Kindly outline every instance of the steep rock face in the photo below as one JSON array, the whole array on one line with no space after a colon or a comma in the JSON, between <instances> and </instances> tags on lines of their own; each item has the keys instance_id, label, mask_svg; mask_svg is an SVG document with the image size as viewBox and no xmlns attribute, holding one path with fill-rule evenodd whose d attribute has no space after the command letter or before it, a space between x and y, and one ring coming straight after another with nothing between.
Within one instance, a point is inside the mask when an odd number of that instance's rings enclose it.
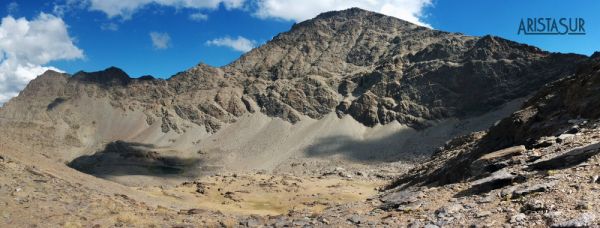
<instances>
[{"instance_id":1,"label":"steep rock face","mask_svg":"<svg viewBox=\"0 0 600 228\"><path fill-rule=\"evenodd\" d=\"M547 82L563 77L573 72L573 64L584 58L580 56L547 53L533 47L516 43L497 37L471 37L423 28L398 19L358 9L350 9L345 11L325 13L314 19L295 25L290 32L280 34L266 45L250 52L223 69L231 74L252 77L251 87L267 88L268 91L252 89L247 91L251 96L274 105L266 110L267 114L280 117L290 112L289 108L312 118L319 118L335 109L340 114L348 114L368 126L396 121L415 127L426 127L429 121L452 117L462 117L487 111L509 100L526 95ZM364 107L361 103L374 97L360 98L374 94L379 105L370 108L371 115L365 115L365 109L348 107ZM307 77L321 82L307 91L304 85ZM286 115L289 121L296 121L295 115ZM295 97L307 97L299 104ZM315 103L309 100L321 101Z\"/></svg>"},{"instance_id":2,"label":"steep rock face","mask_svg":"<svg viewBox=\"0 0 600 228\"><path fill-rule=\"evenodd\" d=\"M442 185L472 178L478 173L473 170L477 160L499 150L520 145L523 145L529 149L549 146L557 142L563 142L573 138L579 130L581 124L585 124L587 119L593 120L600 118L600 55L596 52L590 59L579 65L574 76L559 80L544 87L531 98L523 104L522 108L492 127L486 132L479 132L456 138L450 141L433 156L430 161L416 168L396 181L391 187L424 184Z\"/></svg>"}]
</instances>

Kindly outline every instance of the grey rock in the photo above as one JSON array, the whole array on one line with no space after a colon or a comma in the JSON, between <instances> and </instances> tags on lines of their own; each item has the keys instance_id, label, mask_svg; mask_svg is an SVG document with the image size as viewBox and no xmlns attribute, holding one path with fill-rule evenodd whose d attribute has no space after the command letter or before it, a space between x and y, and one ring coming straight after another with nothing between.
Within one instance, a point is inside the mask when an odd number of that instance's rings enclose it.
<instances>
[{"instance_id":1,"label":"grey rock","mask_svg":"<svg viewBox=\"0 0 600 228\"><path fill-rule=\"evenodd\" d=\"M503 188L499 193L501 198L504 199L508 199L512 197L513 193L517 188L517 186L508 186L510 187Z\"/></svg>"},{"instance_id":2,"label":"grey rock","mask_svg":"<svg viewBox=\"0 0 600 228\"><path fill-rule=\"evenodd\" d=\"M543 170L558 169L577 165L586 161L591 157L600 153L600 143L595 142L591 144L586 146L585 146L572 149L545 159L541 159L529 165L530 168L536 170Z\"/></svg>"},{"instance_id":3,"label":"grey rock","mask_svg":"<svg viewBox=\"0 0 600 228\"><path fill-rule=\"evenodd\" d=\"M195 208L196 209L191 209L180 212L180 213L189 214L187 215L199 214L203 214L209 211L207 211L207 210Z\"/></svg>"},{"instance_id":4,"label":"grey rock","mask_svg":"<svg viewBox=\"0 0 600 228\"><path fill-rule=\"evenodd\" d=\"M545 137L541 137L539 140L538 139L534 145L535 148L539 148L546 147L550 146L556 143L557 139L555 136L543 136Z\"/></svg>"},{"instance_id":5,"label":"grey rock","mask_svg":"<svg viewBox=\"0 0 600 228\"><path fill-rule=\"evenodd\" d=\"M439 228L439 226L434 224L428 224L423 227L425 228Z\"/></svg>"},{"instance_id":6,"label":"grey rock","mask_svg":"<svg viewBox=\"0 0 600 228\"><path fill-rule=\"evenodd\" d=\"M278 216L276 219L276 220L272 225L277 228L288 227L292 225L284 216Z\"/></svg>"},{"instance_id":7,"label":"grey rock","mask_svg":"<svg viewBox=\"0 0 600 228\"><path fill-rule=\"evenodd\" d=\"M475 217L477 218L481 218L488 217L493 214L491 213L493 212L487 211L481 211L477 212Z\"/></svg>"},{"instance_id":8,"label":"grey rock","mask_svg":"<svg viewBox=\"0 0 600 228\"><path fill-rule=\"evenodd\" d=\"M563 214L563 212L561 211L551 211L543 214L543 218L551 222L552 223L554 223L560 219Z\"/></svg>"},{"instance_id":9,"label":"grey rock","mask_svg":"<svg viewBox=\"0 0 600 228\"><path fill-rule=\"evenodd\" d=\"M310 219L296 219L295 220L294 219L292 223L294 226L298 226L302 227L305 226L310 225Z\"/></svg>"},{"instance_id":10,"label":"grey rock","mask_svg":"<svg viewBox=\"0 0 600 228\"><path fill-rule=\"evenodd\" d=\"M583 213L578 217L564 222L552 224L552 227L589 227L595 224L596 218L596 216L592 213Z\"/></svg>"},{"instance_id":11,"label":"grey rock","mask_svg":"<svg viewBox=\"0 0 600 228\"><path fill-rule=\"evenodd\" d=\"M492 172L503 168L509 165L502 162L514 156L520 155L527 151L524 145L518 145L520 146L515 146L492 152L487 154L472 162L470 168L472 176L478 176L488 172Z\"/></svg>"},{"instance_id":12,"label":"grey rock","mask_svg":"<svg viewBox=\"0 0 600 228\"><path fill-rule=\"evenodd\" d=\"M408 223L408 228L419 228L424 227L421 222L417 220L418 221L411 222L409 225Z\"/></svg>"},{"instance_id":13,"label":"grey rock","mask_svg":"<svg viewBox=\"0 0 600 228\"><path fill-rule=\"evenodd\" d=\"M487 192L491 190L501 188L508 185L513 184L511 183L522 181L524 177L522 176L509 173L507 170L503 169L497 171L493 173L489 176L475 181L471 182L471 187L469 191L477 194Z\"/></svg>"},{"instance_id":14,"label":"grey rock","mask_svg":"<svg viewBox=\"0 0 600 228\"><path fill-rule=\"evenodd\" d=\"M530 201L526 201L521 208L521 212L526 213L542 211L542 212L548 210L548 208L546 204L542 201L538 200L528 200Z\"/></svg>"},{"instance_id":15,"label":"grey rock","mask_svg":"<svg viewBox=\"0 0 600 228\"><path fill-rule=\"evenodd\" d=\"M422 202L418 201L416 202L406 204L398 205L398 208L397 206L396 210L404 212L409 212L417 210L422 206Z\"/></svg>"},{"instance_id":16,"label":"grey rock","mask_svg":"<svg viewBox=\"0 0 600 228\"><path fill-rule=\"evenodd\" d=\"M360 176L364 177L368 176L368 173L364 171L357 171L354 173L358 176Z\"/></svg>"},{"instance_id":17,"label":"grey rock","mask_svg":"<svg viewBox=\"0 0 600 228\"><path fill-rule=\"evenodd\" d=\"M366 220L363 216L357 215L353 215L347 220L355 224L364 224Z\"/></svg>"},{"instance_id":18,"label":"grey rock","mask_svg":"<svg viewBox=\"0 0 600 228\"><path fill-rule=\"evenodd\" d=\"M558 143L562 143L571 142L575 139L575 135L573 134L562 134L558 136L557 139L556 139Z\"/></svg>"},{"instance_id":19,"label":"grey rock","mask_svg":"<svg viewBox=\"0 0 600 228\"><path fill-rule=\"evenodd\" d=\"M404 205L405 205L417 202L420 198L424 196L424 195L425 194L420 191L412 190L400 190L402 191L397 191L389 193L385 195L381 198L382 203L383 201L382 209L395 209L399 207L397 206Z\"/></svg>"},{"instance_id":20,"label":"grey rock","mask_svg":"<svg viewBox=\"0 0 600 228\"><path fill-rule=\"evenodd\" d=\"M460 204L450 204L452 205L442 207L437 209L435 212L436 216L440 218L442 217L446 217L464 210L464 207Z\"/></svg>"},{"instance_id":21,"label":"grey rock","mask_svg":"<svg viewBox=\"0 0 600 228\"><path fill-rule=\"evenodd\" d=\"M489 195L482 197L476 202L481 203L490 203L494 201L495 199L496 201L497 196L495 195L489 194Z\"/></svg>"},{"instance_id":22,"label":"grey rock","mask_svg":"<svg viewBox=\"0 0 600 228\"><path fill-rule=\"evenodd\" d=\"M506 170L500 170L493 173L489 176L481 179L476 180L471 183L472 186L476 186L483 185L500 180L511 180L515 178L516 176L510 173Z\"/></svg>"},{"instance_id":23,"label":"grey rock","mask_svg":"<svg viewBox=\"0 0 600 228\"><path fill-rule=\"evenodd\" d=\"M263 224L258 219L254 218L249 218L245 221L240 222L240 225L243 225L247 227L259 227Z\"/></svg>"},{"instance_id":24,"label":"grey rock","mask_svg":"<svg viewBox=\"0 0 600 228\"><path fill-rule=\"evenodd\" d=\"M515 215L510 218L510 223L519 223L525 221L527 217L525 214L521 213Z\"/></svg>"},{"instance_id":25,"label":"grey rock","mask_svg":"<svg viewBox=\"0 0 600 228\"><path fill-rule=\"evenodd\" d=\"M582 201L576 204L575 209L580 210L588 210L592 209L592 205L588 202L586 201Z\"/></svg>"},{"instance_id":26,"label":"grey rock","mask_svg":"<svg viewBox=\"0 0 600 228\"><path fill-rule=\"evenodd\" d=\"M522 187L516 189L512 194L512 198L516 198L537 192L544 192L558 184L558 181L552 181L550 182L536 184L525 186L520 186Z\"/></svg>"}]
</instances>

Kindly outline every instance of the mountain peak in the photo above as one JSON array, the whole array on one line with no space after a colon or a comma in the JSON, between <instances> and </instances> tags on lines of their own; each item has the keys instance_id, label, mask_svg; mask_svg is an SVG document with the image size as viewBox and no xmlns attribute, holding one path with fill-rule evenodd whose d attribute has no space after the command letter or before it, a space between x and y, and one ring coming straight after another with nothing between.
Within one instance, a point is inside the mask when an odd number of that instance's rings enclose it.
<instances>
[{"instance_id":1,"label":"mountain peak","mask_svg":"<svg viewBox=\"0 0 600 228\"><path fill-rule=\"evenodd\" d=\"M290 31L279 34L266 44L247 53L225 68L244 71L247 75L259 76L255 73L260 73L260 77L272 79L287 78L312 74L320 75L324 73L335 75L341 75L377 67L381 59L393 56L402 56L419 51L430 44L455 37L459 35L428 29L397 18L357 8L351 8L346 10L325 12L312 19L293 25ZM291 66L295 67L286 67L275 70L279 66Z\"/></svg>"},{"instance_id":2,"label":"mountain peak","mask_svg":"<svg viewBox=\"0 0 600 228\"><path fill-rule=\"evenodd\" d=\"M378 15L379 16L385 16L385 15L371 11L365 10L357 7L354 7L346 9L342 10L339 10L329 11L321 13L314 18L316 19L320 19L332 17L340 17L349 18L362 17Z\"/></svg>"},{"instance_id":3,"label":"mountain peak","mask_svg":"<svg viewBox=\"0 0 600 228\"><path fill-rule=\"evenodd\" d=\"M100 84L105 85L117 83L118 84L124 85L128 84L131 80L128 74L119 68L112 66L104 70L95 72L87 72L81 71L74 74L72 78L75 80L79 80L83 82L91 82Z\"/></svg>"},{"instance_id":4,"label":"mountain peak","mask_svg":"<svg viewBox=\"0 0 600 228\"><path fill-rule=\"evenodd\" d=\"M41 77L42 76L51 76L62 75L63 73L50 69L48 70L47 70L43 73L39 76Z\"/></svg>"},{"instance_id":5,"label":"mountain peak","mask_svg":"<svg viewBox=\"0 0 600 228\"><path fill-rule=\"evenodd\" d=\"M294 31L295 28L306 26L322 24L324 23L329 25L330 27L334 27L338 24L350 21L361 22L356 25L380 27L405 27L411 29L422 27L412 23L395 17L386 15L376 12L370 11L355 7L343 10L323 12L312 19L307 20L294 25L291 31Z\"/></svg>"},{"instance_id":6,"label":"mountain peak","mask_svg":"<svg viewBox=\"0 0 600 228\"><path fill-rule=\"evenodd\" d=\"M313 20L325 19L336 18L340 18L346 20L358 19L365 20L365 19L374 20L388 19L398 21L403 23L408 26L411 25L415 25L415 24L396 17L390 16L376 12L371 11L356 7L352 7L344 10L332 11L324 12L316 16Z\"/></svg>"}]
</instances>

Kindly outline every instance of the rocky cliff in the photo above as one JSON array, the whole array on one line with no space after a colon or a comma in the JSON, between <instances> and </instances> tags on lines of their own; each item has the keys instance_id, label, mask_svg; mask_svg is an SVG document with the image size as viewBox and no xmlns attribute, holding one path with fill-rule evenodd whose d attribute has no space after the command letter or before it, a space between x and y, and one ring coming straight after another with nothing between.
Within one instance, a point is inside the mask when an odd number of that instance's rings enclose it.
<instances>
[{"instance_id":1,"label":"rocky cliff","mask_svg":"<svg viewBox=\"0 0 600 228\"><path fill-rule=\"evenodd\" d=\"M556 81L545 86L531 98L523 104L522 108L485 131L477 132L451 140L434 154L431 160L408 173L390 187L418 185L441 185L479 178L487 176L498 170L522 163L513 164L507 161L519 156L524 157L526 164L536 167L534 163L544 157L552 157L564 151L564 147L571 147L595 143L597 123L595 122L600 116L600 53L596 52L590 59L580 64L577 69L575 75ZM568 158L557 156L556 165L549 165L542 169L552 169L568 167L582 162L599 152L595 148L589 153L576 154Z\"/></svg>"},{"instance_id":2,"label":"rocky cliff","mask_svg":"<svg viewBox=\"0 0 600 228\"><path fill-rule=\"evenodd\" d=\"M598 191L600 164L600 109L599 105L600 80L600 53L595 53L591 58L579 65L574 75L548 84L523 104L520 109L485 131L475 132L450 140L428 160L402 175L388 187L381 197L381 208L398 213L402 216L426 218L412 220L413 224L434 224L438 226L461 226L477 224L503 225L530 227L598 227Z\"/></svg>"}]
</instances>

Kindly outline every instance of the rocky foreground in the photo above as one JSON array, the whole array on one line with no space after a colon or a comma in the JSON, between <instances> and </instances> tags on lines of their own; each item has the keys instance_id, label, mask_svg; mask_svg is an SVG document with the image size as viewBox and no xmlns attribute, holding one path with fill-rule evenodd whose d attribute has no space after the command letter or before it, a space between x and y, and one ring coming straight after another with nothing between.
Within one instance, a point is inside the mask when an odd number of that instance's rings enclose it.
<instances>
[{"instance_id":1,"label":"rocky foreground","mask_svg":"<svg viewBox=\"0 0 600 228\"><path fill-rule=\"evenodd\" d=\"M506 166L484 178L439 186L408 187L401 190L378 191L390 180L361 172L351 172L339 167L315 176L254 173L214 175L172 186L114 188L113 183L103 181L90 176L77 178L74 170L62 170L51 163L35 165L19 160L19 156L3 153L0 159L0 214L0 225L9 227L42 226L89 227L137 227L141 226L160 227L250 227L357 226L390 227L406 226L419 227L467 226L484 227L515 226L532 227L586 227L598 225L598 209L600 205L600 155L600 122L579 120L578 133L545 139L548 147L529 149L519 146L492 153L478 160L478 166Z\"/></svg>"}]
</instances>

